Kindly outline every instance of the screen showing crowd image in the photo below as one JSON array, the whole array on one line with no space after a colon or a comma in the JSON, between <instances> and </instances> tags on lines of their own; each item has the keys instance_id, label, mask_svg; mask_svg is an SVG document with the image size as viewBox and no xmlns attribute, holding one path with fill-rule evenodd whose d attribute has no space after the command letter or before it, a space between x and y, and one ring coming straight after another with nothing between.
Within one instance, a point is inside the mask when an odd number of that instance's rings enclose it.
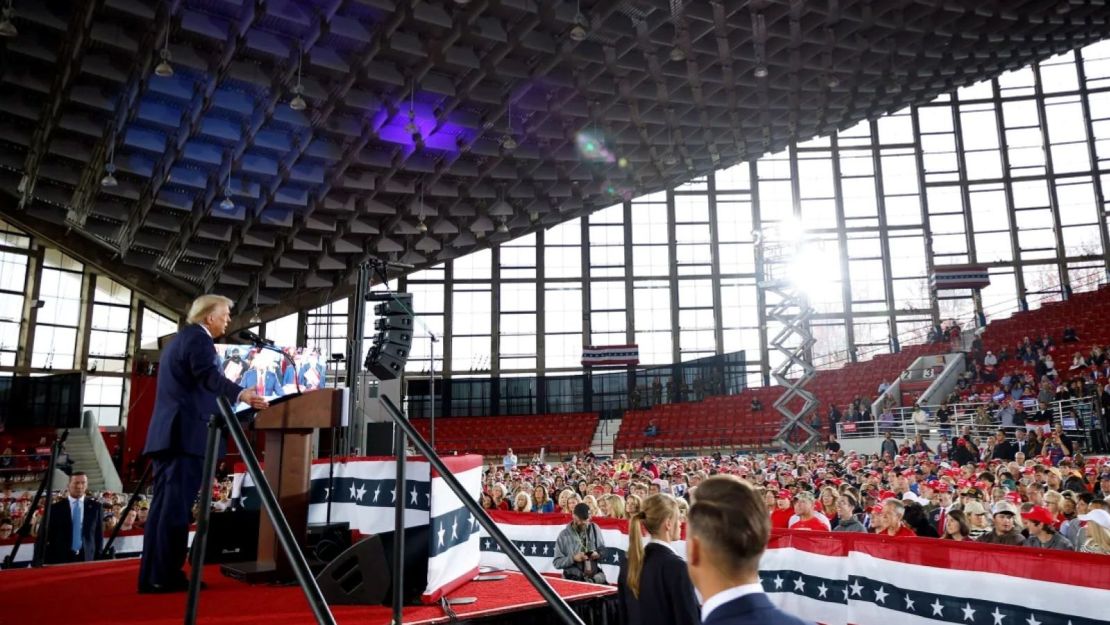
<instances>
[{"instance_id":1,"label":"screen showing crowd image","mask_svg":"<svg viewBox=\"0 0 1110 625\"><path fill-rule=\"evenodd\" d=\"M279 348L290 358L284 357L273 349L261 349L246 345L216 344L224 376L244 388L253 387L260 394L271 399L297 393L299 384L300 393L326 388L327 383L326 361L321 356L319 346ZM246 407L240 404L239 409Z\"/></svg>"}]
</instances>

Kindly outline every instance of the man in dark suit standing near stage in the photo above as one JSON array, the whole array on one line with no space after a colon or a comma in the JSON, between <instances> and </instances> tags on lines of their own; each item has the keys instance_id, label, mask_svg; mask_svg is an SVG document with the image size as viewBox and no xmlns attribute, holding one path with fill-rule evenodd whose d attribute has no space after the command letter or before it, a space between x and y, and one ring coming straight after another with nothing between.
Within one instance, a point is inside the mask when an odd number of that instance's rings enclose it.
<instances>
[{"instance_id":1,"label":"man in dark suit standing near stage","mask_svg":"<svg viewBox=\"0 0 1110 625\"><path fill-rule=\"evenodd\" d=\"M153 496L144 532L144 544L138 584L140 594L187 591L188 581L182 569L186 558L188 531L192 518L192 508L201 486L203 460L205 455L209 419L218 411L217 398L223 396L231 402L244 402L258 410L269 405L253 388L242 389L223 375L213 339L223 336L230 321L231 299L216 295L202 295L193 302L188 313L188 323L166 347L160 359L154 411L149 428L144 454L151 456L154 468Z\"/></svg>"},{"instance_id":2,"label":"man in dark suit standing near stage","mask_svg":"<svg viewBox=\"0 0 1110 625\"><path fill-rule=\"evenodd\" d=\"M801 625L805 622L774 607L764 593L759 580L758 565L770 534L770 519L762 498L747 484L729 476L713 476L702 482L694 492L694 501L688 514L687 563L691 579L703 599L701 618L705 625Z\"/></svg>"},{"instance_id":3,"label":"man in dark suit standing near stage","mask_svg":"<svg viewBox=\"0 0 1110 625\"><path fill-rule=\"evenodd\" d=\"M82 472L75 472L71 475L65 498L52 503L49 532L44 533L40 531L40 539L36 545L36 549L42 549L44 564L52 564L91 561L96 559L103 547L103 521L101 504L86 496L88 481L86 474ZM44 536L48 542L42 545Z\"/></svg>"}]
</instances>

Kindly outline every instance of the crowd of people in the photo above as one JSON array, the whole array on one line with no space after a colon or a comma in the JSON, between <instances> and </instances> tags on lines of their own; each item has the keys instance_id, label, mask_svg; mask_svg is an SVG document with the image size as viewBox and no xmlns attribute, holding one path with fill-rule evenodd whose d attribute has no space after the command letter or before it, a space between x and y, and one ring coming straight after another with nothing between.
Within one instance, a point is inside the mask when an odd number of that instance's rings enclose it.
<instances>
[{"instance_id":1,"label":"crowd of people","mask_svg":"<svg viewBox=\"0 0 1110 625\"><path fill-rule=\"evenodd\" d=\"M1022 430L1013 438L1000 429L989 449L979 449L966 431L955 437L972 456L959 460L927 451L913 452L905 448L879 456L837 451L791 455L748 455L658 459L647 453L634 462L623 453L608 461L585 457L560 464L491 465L486 471L481 503L484 508L543 514L554 513L625 519L650 512L645 502L655 494L672 495L683 516L699 484L713 475L730 474L749 482L767 505L772 527L824 531L851 531L1008 544L1110 554L1110 462L1069 454L1055 458L1052 449L1061 433L1052 434L1044 447L1034 451Z\"/></svg>"}]
</instances>

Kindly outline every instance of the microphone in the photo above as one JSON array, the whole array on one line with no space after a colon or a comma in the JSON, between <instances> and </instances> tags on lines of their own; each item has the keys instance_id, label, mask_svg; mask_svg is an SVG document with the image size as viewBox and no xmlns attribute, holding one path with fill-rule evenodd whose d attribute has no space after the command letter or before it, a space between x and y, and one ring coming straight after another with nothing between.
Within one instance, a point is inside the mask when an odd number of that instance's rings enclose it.
<instances>
[{"instance_id":1,"label":"microphone","mask_svg":"<svg viewBox=\"0 0 1110 625\"><path fill-rule=\"evenodd\" d=\"M273 347L274 345L274 341L262 338L259 335L248 330L240 330L236 336L241 339L247 341L256 346Z\"/></svg>"}]
</instances>

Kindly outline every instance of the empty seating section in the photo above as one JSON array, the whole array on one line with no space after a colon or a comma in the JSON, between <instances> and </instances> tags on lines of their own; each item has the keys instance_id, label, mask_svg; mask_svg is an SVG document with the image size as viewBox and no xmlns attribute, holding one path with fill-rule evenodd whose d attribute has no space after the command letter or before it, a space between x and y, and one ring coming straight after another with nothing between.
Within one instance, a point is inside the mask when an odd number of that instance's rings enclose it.
<instances>
[{"instance_id":1,"label":"empty seating section","mask_svg":"<svg viewBox=\"0 0 1110 625\"><path fill-rule=\"evenodd\" d=\"M437 452L446 453L474 453L486 456L498 456L504 454L507 448L511 447L523 463L524 456L538 453L542 447L547 453L580 453L589 448L599 420L598 413L566 413L560 414L514 416L453 417L436 419L435 424L435 440ZM412 424L425 438L429 438L431 423L429 419L413 419Z\"/></svg>"},{"instance_id":2,"label":"empty seating section","mask_svg":"<svg viewBox=\"0 0 1110 625\"><path fill-rule=\"evenodd\" d=\"M779 386L749 388L734 396L711 397L699 402L665 404L642 410L627 411L615 441L616 451L633 451L643 449L756 448L769 446L782 425L782 415L772 406L785 389ZM919 345L907 348L896 354L880 355L866 362L849 364L837 369L820 371L807 388L815 393L819 402L817 411L822 417L822 433L828 433L827 411L829 402L842 408L858 396L870 402L876 397L879 384L883 381L892 382L919 356L947 351L947 345ZM654 421L659 431L658 436L648 437L643 433L650 421ZM757 397L763 405L762 410L752 411L751 403Z\"/></svg>"}]
</instances>

